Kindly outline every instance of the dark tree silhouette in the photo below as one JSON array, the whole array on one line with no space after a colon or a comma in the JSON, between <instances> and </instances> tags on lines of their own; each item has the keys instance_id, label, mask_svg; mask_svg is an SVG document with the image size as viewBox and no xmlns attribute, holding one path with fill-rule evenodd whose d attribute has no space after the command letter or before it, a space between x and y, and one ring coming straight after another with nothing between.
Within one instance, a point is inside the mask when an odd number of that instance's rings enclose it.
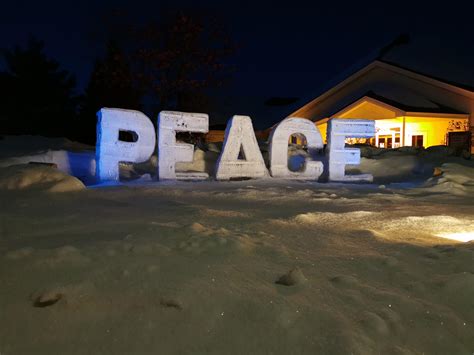
<instances>
[{"instance_id":1,"label":"dark tree silhouette","mask_svg":"<svg viewBox=\"0 0 474 355\"><path fill-rule=\"evenodd\" d=\"M161 110L174 110L207 112L211 110L212 100L207 90L220 87L229 80L232 68L225 60L233 53L234 47L225 31L219 22L194 12L186 15L178 14L165 16L161 21L138 26L127 24L127 16L119 16L117 24L109 20L109 37L116 39L108 41L107 50L104 58L96 61L90 80L81 104L77 130L78 134L77 139L89 143L95 143L96 112L102 107L113 107L142 110L154 116Z\"/></svg>"},{"instance_id":2,"label":"dark tree silhouette","mask_svg":"<svg viewBox=\"0 0 474 355\"><path fill-rule=\"evenodd\" d=\"M105 58L97 60L93 69L90 80L81 104L79 122L78 135L78 139L84 142L91 143L95 143L96 112L103 107L111 107L142 110L141 100L142 96L141 92L135 87L127 56L123 52L116 41L110 40L108 43Z\"/></svg>"},{"instance_id":3,"label":"dark tree silhouette","mask_svg":"<svg viewBox=\"0 0 474 355\"><path fill-rule=\"evenodd\" d=\"M158 101L158 110L173 109L188 111L209 109L209 96L207 90L220 87L230 79L232 67L225 62L234 53L235 48L223 26L217 20L196 14L187 14L179 13L160 23L152 23L146 26L132 29L132 41L135 45L133 52L134 74L141 86L151 97Z\"/></svg>"},{"instance_id":4,"label":"dark tree silhouette","mask_svg":"<svg viewBox=\"0 0 474 355\"><path fill-rule=\"evenodd\" d=\"M44 54L44 43L34 38L30 38L25 49L17 46L12 49L1 51L7 70L0 72L0 95L1 101L0 132L7 134L34 134L48 136L66 136L70 134L77 107L77 97L74 96L75 77L65 70L61 69L59 63Z\"/></svg>"}]
</instances>

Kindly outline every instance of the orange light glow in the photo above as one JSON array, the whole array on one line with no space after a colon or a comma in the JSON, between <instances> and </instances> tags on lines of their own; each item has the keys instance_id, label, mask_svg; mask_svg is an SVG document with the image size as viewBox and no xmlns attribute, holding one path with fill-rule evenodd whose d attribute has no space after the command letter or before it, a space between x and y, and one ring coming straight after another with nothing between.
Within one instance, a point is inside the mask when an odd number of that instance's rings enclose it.
<instances>
[{"instance_id":1,"label":"orange light glow","mask_svg":"<svg viewBox=\"0 0 474 355\"><path fill-rule=\"evenodd\" d=\"M471 232L456 232L452 233L446 232L436 234L436 236L444 238L458 241L463 242L467 242L474 241L474 231L469 231Z\"/></svg>"}]
</instances>

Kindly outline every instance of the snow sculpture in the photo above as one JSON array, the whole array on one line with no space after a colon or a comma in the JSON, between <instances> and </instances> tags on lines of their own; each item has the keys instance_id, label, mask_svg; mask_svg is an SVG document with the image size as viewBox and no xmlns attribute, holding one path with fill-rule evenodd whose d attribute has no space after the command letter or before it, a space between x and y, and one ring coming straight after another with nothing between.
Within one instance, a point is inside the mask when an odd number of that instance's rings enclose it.
<instances>
[{"instance_id":1,"label":"snow sculpture","mask_svg":"<svg viewBox=\"0 0 474 355\"><path fill-rule=\"evenodd\" d=\"M193 132L208 133L209 118L207 114L163 111L159 114L157 137L152 123L147 116L138 111L113 108L103 108L98 112L96 162L96 176L99 181L119 181L119 162L139 163L147 161L153 152L158 138L158 178L171 180L182 179L200 180L208 178L208 174L203 172L176 172L177 162L188 163L193 162L194 148L192 144L176 142L176 132ZM323 147L321 135L314 123L304 118L290 117L279 123L273 130L270 137L270 164L272 176L278 178L310 180L317 180L323 170L323 163L315 159L317 151ZM250 117L236 115L231 118L227 124L222 151L217 162L216 173L216 180L228 180L232 178L259 178L269 176L255 135ZM360 149L345 149L345 137L370 138L375 135L375 122L371 120L333 119L328 122L328 147L329 181L373 181L371 174L345 175L345 166L349 164L355 165L360 163ZM293 172L288 167L288 139L296 133L306 136L309 159L303 157L304 171ZM131 141L122 140L119 135L124 132L131 133Z\"/></svg>"},{"instance_id":2,"label":"snow sculpture","mask_svg":"<svg viewBox=\"0 0 474 355\"><path fill-rule=\"evenodd\" d=\"M158 124L158 178L161 180L166 179L170 180L183 179L199 180L208 178L208 174L204 173L177 173L175 167L177 162L193 162L194 147L192 144L176 142L176 132L189 132L208 133L209 118L207 114L178 112L168 111L163 111L159 113Z\"/></svg>"},{"instance_id":3,"label":"snow sculpture","mask_svg":"<svg viewBox=\"0 0 474 355\"><path fill-rule=\"evenodd\" d=\"M217 163L216 176L216 180L228 180L232 178L260 178L268 175L266 167L255 136L251 119L247 116L242 116L236 115L231 118L227 124L222 151ZM239 155L241 151L244 159L239 159Z\"/></svg>"},{"instance_id":4,"label":"snow sculpture","mask_svg":"<svg viewBox=\"0 0 474 355\"><path fill-rule=\"evenodd\" d=\"M345 137L358 138L372 138L375 134L375 121L369 120L341 119L331 119L328 123L327 133L328 141L327 150L329 153L329 181L373 181L373 177L371 174L345 175L345 165L349 164L360 165L360 150L356 148L345 148Z\"/></svg>"},{"instance_id":5,"label":"snow sculpture","mask_svg":"<svg viewBox=\"0 0 474 355\"><path fill-rule=\"evenodd\" d=\"M323 165L321 161L307 160L303 171L297 172L293 172L288 169L288 142L291 135L296 134L302 134L306 137L308 152L313 159L315 158L317 151L324 147L323 141L320 132L313 122L307 119L294 117L290 117L285 119L276 126L272 131L270 137L270 168L272 177L290 179L313 180L317 180L323 171Z\"/></svg>"},{"instance_id":6,"label":"snow sculpture","mask_svg":"<svg viewBox=\"0 0 474 355\"><path fill-rule=\"evenodd\" d=\"M148 160L153 153L156 143L156 139L153 125L149 118L141 112L133 110L129 110L113 108L103 108L97 113L98 119L97 125L96 172L97 178L101 181L119 181L119 162L125 162L136 163ZM119 135L120 131L125 131L132 132L136 138L134 142L127 142L119 140Z\"/></svg>"}]
</instances>

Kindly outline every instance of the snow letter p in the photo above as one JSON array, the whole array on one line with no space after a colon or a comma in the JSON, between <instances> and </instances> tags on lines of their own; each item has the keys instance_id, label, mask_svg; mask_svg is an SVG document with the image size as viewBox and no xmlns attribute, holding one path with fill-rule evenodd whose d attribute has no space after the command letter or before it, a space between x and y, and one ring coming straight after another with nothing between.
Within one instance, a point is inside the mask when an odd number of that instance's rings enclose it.
<instances>
[{"instance_id":1,"label":"snow letter p","mask_svg":"<svg viewBox=\"0 0 474 355\"><path fill-rule=\"evenodd\" d=\"M97 178L101 181L119 181L119 162L126 162L137 163L148 160L153 153L156 143L156 139L153 125L149 118L141 112L132 110L128 110L113 108L103 108L97 113L98 119L97 125L96 172ZM133 141L120 141L119 136L121 130L132 134Z\"/></svg>"},{"instance_id":2,"label":"snow letter p","mask_svg":"<svg viewBox=\"0 0 474 355\"><path fill-rule=\"evenodd\" d=\"M176 142L176 132L189 132L208 133L209 118L207 114L178 112L168 111L163 111L159 113L158 124L158 176L160 180L165 179L171 180L182 179L204 179L209 176L204 173L176 173L175 166L177 162L193 162L194 147L192 144Z\"/></svg>"},{"instance_id":3,"label":"snow letter p","mask_svg":"<svg viewBox=\"0 0 474 355\"><path fill-rule=\"evenodd\" d=\"M271 175L276 178L296 179L317 180L323 171L323 164L319 161L306 161L304 171L300 172L293 172L288 169L288 142L290 137L294 134L303 134L306 139L308 152L313 159L318 151L324 147L323 141L319 130L312 121L302 118L291 117L285 119L276 126L271 133L270 140L270 165Z\"/></svg>"},{"instance_id":4,"label":"snow letter p","mask_svg":"<svg viewBox=\"0 0 474 355\"><path fill-rule=\"evenodd\" d=\"M327 151L329 152L329 181L373 181L373 177L371 174L345 175L345 165L349 164L360 165L360 150L356 148L345 148L345 141L346 137L357 138L372 138L375 134L375 121L371 120L339 119L331 119L328 123L327 135L328 141Z\"/></svg>"}]
</instances>

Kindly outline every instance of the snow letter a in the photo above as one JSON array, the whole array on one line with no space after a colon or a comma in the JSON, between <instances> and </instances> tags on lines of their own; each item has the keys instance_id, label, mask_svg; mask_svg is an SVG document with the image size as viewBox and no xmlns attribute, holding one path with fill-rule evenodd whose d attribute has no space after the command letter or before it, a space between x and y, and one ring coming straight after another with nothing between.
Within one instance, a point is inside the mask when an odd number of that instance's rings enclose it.
<instances>
[{"instance_id":1,"label":"snow letter a","mask_svg":"<svg viewBox=\"0 0 474 355\"><path fill-rule=\"evenodd\" d=\"M232 178L258 178L268 176L267 170L257 142L250 117L246 116L240 116L236 115L231 118L228 123L226 128L224 141L221 154L217 162L216 177L217 180L228 180ZM242 157L239 159L239 154Z\"/></svg>"}]
</instances>

